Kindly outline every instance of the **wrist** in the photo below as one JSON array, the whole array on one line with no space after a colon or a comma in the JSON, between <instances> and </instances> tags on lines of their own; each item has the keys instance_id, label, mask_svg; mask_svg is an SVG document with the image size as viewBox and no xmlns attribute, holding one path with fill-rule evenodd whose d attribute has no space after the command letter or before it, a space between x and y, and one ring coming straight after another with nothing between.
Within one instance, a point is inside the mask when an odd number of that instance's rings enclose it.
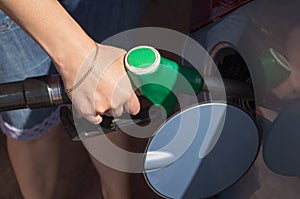
<instances>
[{"instance_id":1,"label":"wrist","mask_svg":"<svg viewBox=\"0 0 300 199\"><path fill-rule=\"evenodd\" d=\"M68 73L75 69L75 70L79 67L81 63L95 47L95 43L92 39L88 38L81 39L72 37L72 39L68 39L62 40L62 42L58 44L54 47L48 50L47 51L52 60L55 64L58 70L63 73L63 74Z\"/></svg>"},{"instance_id":2,"label":"wrist","mask_svg":"<svg viewBox=\"0 0 300 199\"><path fill-rule=\"evenodd\" d=\"M50 49L49 54L61 76L65 85L65 87L69 87L73 85L78 72L83 62L88 56L95 48L96 46L95 41L89 38L80 39L75 39L73 38L68 41L65 40L61 45L55 47L53 51L53 53Z\"/></svg>"}]
</instances>

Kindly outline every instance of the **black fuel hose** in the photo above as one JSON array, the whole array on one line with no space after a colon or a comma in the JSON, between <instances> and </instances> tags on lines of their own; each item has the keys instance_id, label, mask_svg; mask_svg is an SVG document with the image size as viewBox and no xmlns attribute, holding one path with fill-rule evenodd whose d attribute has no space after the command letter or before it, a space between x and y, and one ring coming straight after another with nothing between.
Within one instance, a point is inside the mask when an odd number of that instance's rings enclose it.
<instances>
[{"instance_id":1,"label":"black fuel hose","mask_svg":"<svg viewBox=\"0 0 300 199\"><path fill-rule=\"evenodd\" d=\"M22 81L0 84L0 111L6 111L19 109L26 108L34 109L48 107L56 106L62 104L67 104L71 103L69 99L64 90L63 84L60 76L56 75L52 75L50 76L46 76L34 77L26 79Z\"/></svg>"}]
</instances>

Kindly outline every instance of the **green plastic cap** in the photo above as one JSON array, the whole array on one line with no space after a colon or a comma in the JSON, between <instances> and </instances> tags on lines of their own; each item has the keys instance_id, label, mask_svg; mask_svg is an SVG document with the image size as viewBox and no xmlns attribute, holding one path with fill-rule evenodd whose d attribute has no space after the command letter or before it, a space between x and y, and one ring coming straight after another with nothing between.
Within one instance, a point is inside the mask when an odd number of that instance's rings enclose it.
<instances>
[{"instance_id":1,"label":"green plastic cap","mask_svg":"<svg viewBox=\"0 0 300 199\"><path fill-rule=\"evenodd\" d=\"M152 47L148 46L139 46L132 49L126 54L125 61L125 65L127 69L137 75L148 74L152 73L156 71L160 63L160 59L161 59L160 55L158 51Z\"/></svg>"}]
</instances>

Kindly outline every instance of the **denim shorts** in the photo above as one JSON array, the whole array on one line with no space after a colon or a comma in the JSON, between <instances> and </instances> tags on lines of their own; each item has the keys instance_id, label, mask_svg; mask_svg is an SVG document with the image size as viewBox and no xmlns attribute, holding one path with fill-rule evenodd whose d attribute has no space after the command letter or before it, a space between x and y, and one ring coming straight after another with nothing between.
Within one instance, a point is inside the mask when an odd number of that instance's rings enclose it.
<instances>
[{"instance_id":1,"label":"denim shorts","mask_svg":"<svg viewBox=\"0 0 300 199\"><path fill-rule=\"evenodd\" d=\"M19 81L31 77L57 73L57 72L50 59L40 46L6 15L0 9L0 83ZM98 42L100 42L113 35L126 30L138 27L143 6L142 0L116 0L112 1L108 0L61 0L60 2L65 8L91 37ZM0 125L2 132L14 139L21 140L32 140L44 134L60 122L59 115L59 107L47 108L29 110L31 109L25 109L1 112Z\"/></svg>"}]
</instances>

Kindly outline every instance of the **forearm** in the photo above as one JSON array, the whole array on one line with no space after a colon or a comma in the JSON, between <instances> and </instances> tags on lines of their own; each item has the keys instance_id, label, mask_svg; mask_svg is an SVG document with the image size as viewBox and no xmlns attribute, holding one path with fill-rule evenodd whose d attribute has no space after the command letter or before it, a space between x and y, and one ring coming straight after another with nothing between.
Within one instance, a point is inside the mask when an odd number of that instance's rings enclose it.
<instances>
[{"instance_id":1,"label":"forearm","mask_svg":"<svg viewBox=\"0 0 300 199\"><path fill-rule=\"evenodd\" d=\"M0 8L5 12L36 40L49 55L56 64L60 72L65 73L72 73L77 71L76 66L81 64L81 62L85 57L95 46L93 41L81 28L76 22L65 10L58 1L54 0L0 0Z\"/></svg>"},{"instance_id":2,"label":"forearm","mask_svg":"<svg viewBox=\"0 0 300 199\"><path fill-rule=\"evenodd\" d=\"M109 46L102 45L98 45L97 50L93 50L96 46L94 41L86 34L72 17L68 14L57 0L0 0L0 8L15 21L36 40L49 55L54 62L63 79L65 88L68 89L72 88L73 92L68 93L71 99L78 112L90 121L94 123L99 123L102 119L101 115L109 111L119 114L123 113L123 108L127 109L129 113L136 114L139 110L139 102L133 90L129 79L124 68L123 60L126 52L125 50ZM92 66L92 73L87 73ZM79 82L79 86L75 87L76 93L73 88ZM95 55L99 50L99 57ZM83 74L90 74L88 78ZM93 61L95 56L96 62ZM80 80L84 77L83 81Z\"/></svg>"}]
</instances>

